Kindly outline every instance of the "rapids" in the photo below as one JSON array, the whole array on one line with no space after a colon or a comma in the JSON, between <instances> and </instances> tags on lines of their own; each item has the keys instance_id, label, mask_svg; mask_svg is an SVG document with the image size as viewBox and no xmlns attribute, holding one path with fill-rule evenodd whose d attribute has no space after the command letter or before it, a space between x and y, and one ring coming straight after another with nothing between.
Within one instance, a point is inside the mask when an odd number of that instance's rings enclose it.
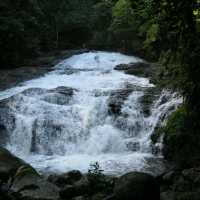
<instances>
[{"instance_id":1,"label":"rapids","mask_svg":"<svg viewBox=\"0 0 200 200\"><path fill-rule=\"evenodd\" d=\"M146 89L156 87L147 79L125 74L122 72L114 70L115 65L141 62L142 60L135 57L123 55L119 53L97 52L90 52L74 56L63 61L54 67L54 70L39 78L25 82L13 88L0 92L0 101L7 101L6 104L10 118L6 115L0 117L9 133L8 140L5 145L10 151L32 165L41 172L55 172L60 173L75 169L86 173L91 163L98 162L106 174L121 174L135 170L156 173L162 170L162 155L158 154L154 155L150 138L153 131L157 124L162 122L171 110L176 108L182 101L176 95L164 90L151 106L151 111L150 116L146 117L142 111L142 106L140 100L145 93ZM111 113L109 109L112 94L116 94L124 91L127 87L132 90L125 100L122 102L120 114ZM114 96L114 101L120 100ZM163 98L168 99L163 102Z\"/></svg>"}]
</instances>

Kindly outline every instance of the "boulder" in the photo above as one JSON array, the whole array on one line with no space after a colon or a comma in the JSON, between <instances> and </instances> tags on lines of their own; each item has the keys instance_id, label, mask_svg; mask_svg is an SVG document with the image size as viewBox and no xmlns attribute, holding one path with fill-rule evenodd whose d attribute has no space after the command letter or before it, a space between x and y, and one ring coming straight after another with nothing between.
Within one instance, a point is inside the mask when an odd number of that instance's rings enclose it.
<instances>
[{"instance_id":1,"label":"boulder","mask_svg":"<svg viewBox=\"0 0 200 200\"><path fill-rule=\"evenodd\" d=\"M27 165L24 161L16 157L7 150L1 147L0 148L0 180L4 182L8 181L9 178L13 176L20 167L23 166Z\"/></svg>"},{"instance_id":2,"label":"boulder","mask_svg":"<svg viewBox=\"0 0 200 200\"><path fill-rule=\"evenodd\" d=\"M34 200L58 200L59 198L59 190L56 186L42 178L34 169L26 166L23 166L19 168L14 177L14 180L11 187L11 191L14 193L18 193L20 195L21 199Z\"/></svg>"},{"instance_id":3,"label":"boulder","mask_svg":"<svg viewBox=\"0 0 200 200\"><path fill-rule=\"evenodd\" d=\"M55 174L50 175L48 178L49 181L54 184L58 186L59 187L65 187L67 185L72 185L76 182L78 182L82 177L83 179L83 176L80 171L76 170L74 170L69 172L68 172L64 174L59 175Z\"/></svg>"},{"instance_id":4,"label":"boulder","mask_svg":"<svg viewBox=\"0 0 200 200\"><path fill-rule=\"evenodd\" d=\"M152 71L151 66L149 63L145 62L136 62L138 63L123 64L117 65L114 69L116 70L123 71L127 74L138 76L146 77L150 77L152 75Z\"/></svg>"},{"instance_id":5,"label":"boulder","mask_svg":"<svg viewBox=\"0 0 200 200\"><path fill-rule=\"evenodd\" d=\"M159 186L155 178L152 176L148 174L137 172L131 172L129 173L124 175L120 177L117 181L115 186L114 191L115 200L151 200L149 199L155 200L159 200L160 198L160 191Z\"/></svg>"},{"instance_id":6,"label":"boulder","mask_svg":"<svg viewBox=\"0 0 200 200\"><path fill-rule=\"evenodd\" d=\"M121 109L124 102L133 91L132 87L131 89L128 89L124 88L126 89L121 89L113 91L112 91L108 100L108 109L109 107L108 111L110 114L119 115L121 113Z\"/></svg>"},{"instance_id":7,"label":"boulder","mask_svg":"<svg viewBox=\"0 0 200 200\"><path fill-rule=\"evenodd\" d=\"M52 89L49 90L40 88L30 88L22 92L22 94L29 97L34 97L39 99L37 100L42 100L47 102L50 103L60 105L64 105L69 103L69 101L73 95L75 90L75 89L68 87L60 86L62 87L59 87ZM17 94L16 97L18 96Z\"/></svg>"},{"instance_id":8,"label":"boulder","mask_svg":"<svg viewBox=\"0 0 200 200\"><path fill-rule=\"evenodd\" d=\"M31 200L55 200L59 199L59 192L58 188L41 177L36 171L36 170L22 160L18 158L12 154L7 150L3 148L0 148L0 179L1 183L3 183L0 188L0 192L3 196L3 191L7 199L12 198Z\"/></svg>"},{"instance_id":9,"label":"boulder","mask_svg":"<svg viewBox=\"0 0 200 200\"><path fill-rule=\"evenodd\" d=\"M164 191L166 192L161 192L160 198L162 199L160 200L175 200L175 196L173 192L171 191Z\"/></svg>"},{"instance_id":10,"label":"boulder","mask_svg":"<svg viewBox=\"0 0 200 200\"><path fill-rule=\"evenodd\" d=\"M90 189L90 184L86 176L83 176L80 180L71 185L68 185L61 189L60 192L60 197L64 199L68 199L80 196L83 196L88 194Z\"/></svg>"}]
</instances>

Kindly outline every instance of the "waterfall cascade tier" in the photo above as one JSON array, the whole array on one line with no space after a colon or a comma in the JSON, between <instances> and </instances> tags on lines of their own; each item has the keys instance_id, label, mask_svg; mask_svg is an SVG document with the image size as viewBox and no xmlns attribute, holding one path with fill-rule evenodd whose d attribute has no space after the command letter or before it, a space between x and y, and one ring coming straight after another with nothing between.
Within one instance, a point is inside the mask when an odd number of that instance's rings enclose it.
<instances>
[{"instance_id":1,"label":"waterfall cascade tier","mask_svg":"<svg viewBox=\"0 0 200 200\"><path fill-rule=\"evenodd\" d=\"M154 88L155 86L149 83L148 79L125 74L114 69L115 65L142 62L137 58L116 53L98 52L90 52L73 56L57 65L54 70L43 77L26 82L14 88L4 91L0 93L0 109L4 111L0 116L0 124L6 131L3 135L4 140L0 143L8 148L11 152L24 159L39 170L44 171L65 172L74 169L78 169L84 172L87 171L91 163L98 162L105 172L109 174L122 174L126 172L135 170L142 171L147 171L153 173L160 168L160 156L153 155L150 137L155 127L173 110L181 103L181 99L168 91L164 91L155 97L155 100L151 107L149 116L145 116L142 107L141 99L149 88Z\"/></svg>"}]
</instances>

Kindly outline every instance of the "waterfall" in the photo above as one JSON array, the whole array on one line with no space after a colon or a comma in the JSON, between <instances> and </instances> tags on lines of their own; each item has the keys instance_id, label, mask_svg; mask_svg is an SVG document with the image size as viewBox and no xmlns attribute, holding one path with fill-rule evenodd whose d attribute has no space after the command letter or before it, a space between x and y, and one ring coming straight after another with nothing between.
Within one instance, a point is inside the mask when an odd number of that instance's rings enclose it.
<instances>
[{"instance_id":1,"label":"waterfall","mask_svg":"<svg viewBox=\"0 0 200 200\"><path fill-rule=\"evenodd\" d=\"M181 103L180 97L167 91L163 91L155 100L151 106L151 112L149 116L144 116L140 99L145 95L145 90L156 87L146 78L141 78L114 70L115 65L141 62L141 59L116 53L100 52L90 52L74 56L56 65L53 71L40 78L28 81L14 88L4 91L0 93L0 107L6 111L6 114L0 116L0 124L6 127L8 134L8 138L6 144L6 148L32 165L41 171L65 172L69 170L76 169L86 172L90 164L97 161L106 173L111 174L121 174L132 170L146 171L149 165L147 161L150 158L157 158L152 152L152 147L150 137L157 124L163 122L169 114L173 110Z\"/></svg>"}]
</instances>

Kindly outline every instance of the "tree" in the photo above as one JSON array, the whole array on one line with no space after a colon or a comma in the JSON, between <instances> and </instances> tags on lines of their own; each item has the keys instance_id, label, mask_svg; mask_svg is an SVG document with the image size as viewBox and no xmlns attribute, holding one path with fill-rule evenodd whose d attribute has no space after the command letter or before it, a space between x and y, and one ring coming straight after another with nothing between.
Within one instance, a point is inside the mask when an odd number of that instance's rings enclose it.
<instances>
[{"instance_id":1,"label":"tree","mask_svg":"<svg viewBox=\"0 0 200 200\"><path fill-rule=\"evenodd\" d=\"M112 23L110 27L110 30L113 35L115 40L120 41L119 45L122 46L126 51L129 47L130 42L133 37L134 33L134 12L131 6L131 1L129 0L119 0L114 6L112 11L112 15L113 19Z\"/></svg>"}]
</instances>

